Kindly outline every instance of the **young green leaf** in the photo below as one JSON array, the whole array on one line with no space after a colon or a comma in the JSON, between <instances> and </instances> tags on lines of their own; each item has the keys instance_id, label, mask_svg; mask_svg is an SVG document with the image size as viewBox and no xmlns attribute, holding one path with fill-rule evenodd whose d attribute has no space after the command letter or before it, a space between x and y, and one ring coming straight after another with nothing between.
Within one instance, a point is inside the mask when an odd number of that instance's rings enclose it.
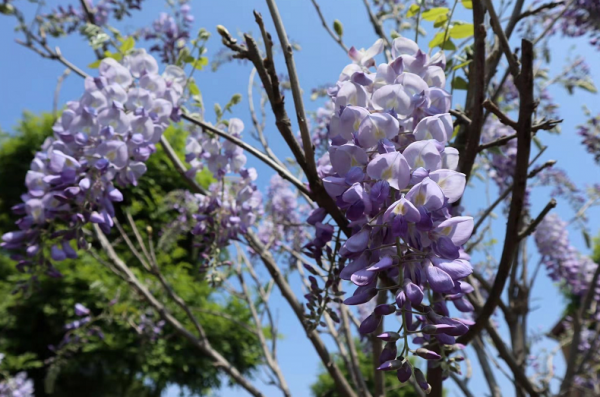
<instances>
[{"instance_id":1,"label":"young green leaf","mask_svg":"<svg viewBox=\"0 0 600 397\"><path fill-rule=\"evenodd\" d=\"M200 91L197 85L193 79L192 81L190 81L188 85L188 89L191 95L199 95L200 93Z\"/></svg>"},{"instance_id":2,"label":"young green leaf","mask_svg":"<svg viewBox=\"0 0 600 397\"><path fill-rule=\"evenodd\" d=\"M420 10L420 6L416 4L412 4L409 8L407 13L406 16L408 18L415 16L419 11Z\"/></svg>"},{"instance_id":3,"label":"young green leaf","mask_svg":"<svg viewBox=\"0 0 600 397\"><path fill-rule=\"evenodd\" d=\"M455 25L450 29L449 33L451 38L458 39L466 38L474 35L474 28L473 24L461 24L459 25Z\"/></svg>"},{"instance_id":4,"label":"young green leaf","mask_svg":"<svg viewBox=\"0 0 600 397\"><path fill-rule=\"evenodd\" d=\"M444 7L436 7L438 8L433 8L422 13L422 18L425 20L430 21L434 21L439 17L443 15L446 15L449 11L449 9Z\"/></svg>"},{"instance_id":5,"label":"young green leaf","mask_svg":"<svg viewBox=\"0 0 600 397\"><path fill-rule=\"evenodd\" d=\"M119 49L121 53L126 53L131 50L135 47L135 40L131 36L127 38L120 47Z\"/></svg>"},{"instance_id":6,"label":"young green leaf","mask_svg":"<svg viewBox=\"0 0 600 397\"><path fill-rule=\"evenodd\" d=\"M201 57L193 62L192 63L193 67L198 70L202 70L204 66L206 66L208 63L208 59L205 57Z\"/></svg>"},{"instance_id":7,"label":"young green leaf","mask_svg":"<svg viewBox=\"0 0 600 397\"><path fill-rule=\"evenodd\" d=\"M464 7L468 9L472 9L473 7L472 0L462 0L462 2L461 2Z\"/></svg>"},{"instance_id":8,"label":"young green leaf","mask_svg":"<svg viewBox=\"0 0 600 397\"><path fill-rule=\"evenodd\" d=\"M435 26L433 27L438 28L442 26L448 21L448 15L441 15L435 20L434 25Z\"/></svg>"},{"instance_id":9,"label":"young green leaf","mask_svg":"<svg viewBox=\"0 0 600 397\"><path fill-rule=\"evenodd\" d=\"M460 90L467 90L468 88L468 83L465 79L460 76L456 76L452 81L451 85L453 89Z\"/></svg>"}]
</instances>

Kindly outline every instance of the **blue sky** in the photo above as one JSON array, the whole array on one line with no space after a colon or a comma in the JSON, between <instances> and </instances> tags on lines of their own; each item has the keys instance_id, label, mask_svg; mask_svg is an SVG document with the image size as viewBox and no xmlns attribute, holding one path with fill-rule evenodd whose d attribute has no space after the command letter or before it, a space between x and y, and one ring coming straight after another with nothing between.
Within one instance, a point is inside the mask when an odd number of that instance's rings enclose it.
<instances>
[{"instance_id":1,"label":"blue sky","mask_svg":"<svg viewBox=\"0 0 600 397\"><path fill-rule=\"evenodd\" d=\"M65 68L59 63L42 59L34 53L14 43L13 21L2 16L0 29L0 127L9 131L19 120L24 109L36 112L51 111L56 81ZM309 0L279 0L279 8L289 36L303 48L295 56L307 110L316 110L319 104L309 100L311 88L336 81L341 70L348 62L348 58L323 29ZM542 130L538 135L549 148L539 161L558 160L558 166L566 170L576 184L582 188L600 181L600 173L591 156L584 151L574 127L583 121L582 105L587 105L594 114L600 111L597 97L584 91L570 97L562 87L553 87L551 92L560 107L559 111L564 120L561 135L552 135ZM284 338L278 351L283 371L295 396L307 397L311 394L309 388L319 370L318 358L303 332L297 319L290 313L281 297L274 295L273 302ZM192 9L196 19L193 30L204 27L214 35L207 45L209 60L222 46L214 26L221 23L233 33L244 32L258 33L252 13L254 9L263 13L269 31L275 34L265 2L256 0L192 1ZM249 138L251 125L246 96L250 65L235 62L224 66L216 73L206 70L196 74L196 79L208 109L206 115L208 120L214 119L211 108L214 101L225 105L234 93L241 93L245 98L234 110L234 116L242 119L246 126L245 136ZM376 39L361 0L321 0L320 5L328 21L338 18L344 24L344 41L348 46L369 47ZM565 302L542 270L533 292L534 304L542 307L532 312L530 319L530 332L548 331L560 317ZM600 55L583 40L553 39L551 76L562 71L567 56L584 55L590 65L600 65ZM94 55L80 37L75 36L56 42L69 60L83 68L94 60ZM142 12L135 13L135 27L130 20L118 27L125 32L148 23L167 7L160 0L147 0ZM485 206L487 199L480 183L476 183L465 195L465 207L472 213ZM64 83L60 95L60 104L79 97L83 89L82 80L72 74ZM283 159L289 152L279 137L272 118L268 116L266 134L273 149ZM538 213L548 200L550 189L537 189L532 196L532 214ZM471 386L476 396L486 393L487 388L475 362ZM259 184L264 190L272 173L261 163L250 157L249 164L257 168L260 174ZM500 244L495 252L499 258L504 230L504 220L500 217L493 222L493 229ZM581 232L571 229L572 244L586 253ZM568 204L560 201L556 211L564 219L570 219L573 213ZM596 207L589 212L592 232L597 233L600 211ZM246 395L241 389L222 389L217 394L226 397ZM500 373L498 377L507 397L514 389ZM257 381L268 397L281 395L278 391ZM600 70L591 68L595 84L600 86ZM556 363L558 375L563 371L562 357L558 357ZM300 295L299 280L292 276L291 281ZM449 381L450 396L460 395ZM285 70L283 60L279 58L278 69L282 74ZM292 119L291 97L288 93L287 105ZM493 202L497 193L495 188L490 188L490 197ZM531 246L532 264L538 260ZM459 5L457 18L465 17ZM455 103L462 103L462 97L456 94ZM178 395L174 387L166 395ZM50 7L63 2L47 1ZM539 346L552 347L551 341ZM421 38L421 45L425 46L428 40Z\"/></svg>"}]
</instances>

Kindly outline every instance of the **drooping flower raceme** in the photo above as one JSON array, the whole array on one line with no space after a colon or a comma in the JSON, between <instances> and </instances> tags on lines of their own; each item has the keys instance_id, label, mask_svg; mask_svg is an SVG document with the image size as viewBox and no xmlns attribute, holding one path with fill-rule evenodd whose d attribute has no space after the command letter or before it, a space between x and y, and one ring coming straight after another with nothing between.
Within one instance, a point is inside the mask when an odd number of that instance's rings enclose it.
<instances>
[{"instance_id":1,"label":"drooping flower raceme","mask_svg":"<svg viewBox=\"0 0 600 397\"><path fill-rule=\"evenodd\" d=\"M265 246L280 249L284 244L288 244L289 247L299 251L304 240L304 228L301 222L303 209L298 203L298 198L291 183L285 180L277 174L271 176L270 185L267 194L267 201L265 204L265 216L258 227L258 237Z\"/></svg>"},{"instance_id":2,"label":"drooping flower raceme","mask_svg":"<svg viewBox=\"0 0 600 397\"><path fill-rule=\"evenodd\" d=\"M34 386L33 381L28 378L26 372L18 372L14 377L2 378L2 374L0 374L0 397L34 397ZM4 358L4 354L0 354L0 365Z\"/></svg>"},{"instance_id":3,"label":"drooping flower raceme","mask_svg":"<svg viewBox=\"0 0 600 397\"><path fill-rule=\"evenodd\" d=\"M244 168L247 159L242 148L226 140L222 141L217 136L204 132L200 128L192 126L186 142L186 160L191 166L188 172L188 176L193 177L198 171L206 166L218 181L210 186L208 196L196 195L199 205L199 210L195 216L197 223L191 233L202 237L198 243L206 260L215 257L216 250L226 247L231 240L236 240L252 226L262 214L262 195L254 183L257 177L257 171L253 168L248 169ZM245 124L239 119L233 118L226 122L221 122L215 127L222 130L226 129L229 135L240 138ZM225 177L231 174L239 174L231 179Z\"/></svg>"},{"instance_id":4,"label":"drooping flower raceme","mask_svg":"<svg viewBox=\"0 0 600 397\"><path fill-rule=\"evenodd\" d=\"M546 267L552 280L558 282L562 283L568 292L576 296L583 296L589 288L594 273L597 266L590 258L582 254L574 247L570 244L569 235L567 229L567 223L559 218L558 214L549 214L543 220L537 228L534 235L536 245Z\"/></svg>"},{"instance_id":5,"label":"drooping flower raceme","mask_svg":"<svg viewBox=\"0 0 600 397\"><path fill-rule=\"evenodd\" d=\"M448 112L452 99L445 89L445 57L441 52L431 57L420 51L416 43L405 38L397 38L393 43L393 61L374 67L374 56L383 49L378 43L362 54L351 50L350 55L355 62L345 67L336 86L329 90L335 108L329 127L331 148L318 162L318 172L329 195L334 198L349 220L352 234L341 247L340 255L350 262L341 270L340 276L358 286L353 294L344 301L348 305L357 305L373 300L382 286L395 291L395 303L379 305L361 324L361 333L366 334L376 330L383 316L396 313L401 316L405 340L404 349L398 354L396 343L402 330L387 331L379 337L388 342L381 357L381 370L396 370L399 379L404 382L413 374L412 366L404 359L410 350L406 341L408 334L421 330L421 341L436 340L442 344L455 344L455 338L468 330L468 321L450 318L446 302L451 300L459 311L469 312L473 308L463 296L473 288L463 280L473 271L468 257L461 247L471 236L473 225L472 217L452 216L452 205L460 199L465 187L465 175L456 171L458 160L458 150L446 146L453 132L453 122ZM316 227L317 235L307 247L317 257L333 236L334 226L324 223L325 212L318 208L309 217L308 222ZM413 353L431 360L441 359L438 354L422 348ZM423 314L414 319L415 311Z\"/></svg>"},{"instance_id":6,"label":"drooping flower raceme","mask_svg":"<svg viewBox=\"0 0 600 397\"><path fill-rule=\"evenodd\" d=\"M211 260L218 255L218 250L227 247L232 240L236 240L252 226L262 214L262 195L254 183L257 176L256 170L252 168L247 170L243 168L240 172L240 177L227 184L224 178L209 187L209 196L196 195L199 205L198 211L195 216L197 223L192 231L194 235L199 236L198 244L205 259Z\"/></svg>"},{"instance_id":7,"label":"drooping flower raceme","mask_svg":"<svg viewBox=\"0 0 600 397\"><path fill-rule=\"evenodd\" d=\"M171 5L173 11L173 15L162 12L156 20L152 24L152 26L142 29L140 33L145 40L155 41L155 44L150 47L150 52L155 52L160 54L162 61L166 63L175 63L180 51L187 43L190 38L190 29L195 17L191 13L190 1L182 0Z\"/></svg>"},{"instance_id":8,"label":"drooping flower raceme","mask_svg":"<svg viewBox=\"0 0 600 397\"><path fill-rule=\"evenodd\" d=\"M33 160L25 181L28 191L23 197L23 202L14 208L15 212L24 216L17 222L19 230L3 235L3 248L22 250L24 255L19 256L19 268L44 264L50 274L57 274L48 259L58 261L78 256L71 242L75 240L81 249L87 246L80 227L90 222L98 224L104 232L109 232L113 224L114 203L124 200L120 188L136 184L146 170L145 162L155 150L155 146L172 119L178 119L178 104L186 77L182 69L168 65L162 75L158 74L158 65L155 59L143 50L134 50L121 64L110 58L102 60L99 69L99 77L86 77L84 94L79 100L70 102L53 128L54 136L47 139Z\"/></svg>"}]
</instances>

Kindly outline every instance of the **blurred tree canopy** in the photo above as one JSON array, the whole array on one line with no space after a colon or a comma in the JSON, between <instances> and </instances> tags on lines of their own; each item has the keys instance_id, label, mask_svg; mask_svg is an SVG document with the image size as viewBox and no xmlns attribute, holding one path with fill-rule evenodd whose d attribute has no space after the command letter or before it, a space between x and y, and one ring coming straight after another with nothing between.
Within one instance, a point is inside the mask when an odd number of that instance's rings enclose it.
<instances>
[{"instance_id":1,"label":"blurred tree canopy","mask_svg":"<svg viewBox=\"0 0 600 397\"><path fill-rule=\"evenodd\" d=\"M385 380L386 397L419 397L412 387L409 383L402 384L396 380L396 371L384 372ZM323 367L315 383L311 384L311 390L314 397L341 397L337 391L333 380ZM356 341L358 359L361 372L365 378L365 382L368 390L374 390L373 367L373 363L372 354L364 349L360 341ZM336 362L344 375L348 380L350 376L341 357L336 357Z\"/></svg>"},{"instance_id":2,"label":"blurred tree canopy","mask_svg":"<svg viewBox=\"0 0 600 397\"><path fill-rule=\"evenodd\" d=\"M209 360L201 356L196 349L164 325L161 338L155 338L141 326L144 321L158 322L159 318L146 311L144 304L125 284L100 262L86 254L77 259L60 262L57 267L64 277L56 279L44 276L26 292L11 293L22 276L15 268L14 262L4 253L0 257L0 296L7 297L0 302L0 352L6 354L2 368L12 372L25 369L34 382L36 396L46 396L50 390L54 396L132 396L141 397L159 396L168 384L175 384L195 394L205 395L209 389L220 386L222 378ZM126 210L131 213L145 241L156 240L171 229L172 235L157 253L157 260L166 278L197 315L214 347L247 376L252 376L260 358L256 336L242 325L250 324L251 315L244 303L234 298L226 299L211 295L212 290L198 271L198 262L191 237L181 225L172 225L174 199L166 193L186 187L160 147L148 162L148 172L138 186L123 192L127 200L117 207L117 218L127 226ZM52 134L53 116L49 114L35 115L26 112L13 134L3 133L0 138L0 232L13 231L16 218L9 209L19 202L30 160L46 138ZM66 333L65 325L77 319L73 308L78 302L90 309L105 338L83 336L82 343L70 344L57 355L48 346L58 346ZM172 304L152 276L142 268L131 252L119 244L119 253L141 278L148 281L153 293L186 325L187 320L180 309ZM165 133L180 156L185 143L185 134L178 127L170 127ZM206 173L200 173L199 182L206 186L212 177Z\"/></svg>"}]
</instances>

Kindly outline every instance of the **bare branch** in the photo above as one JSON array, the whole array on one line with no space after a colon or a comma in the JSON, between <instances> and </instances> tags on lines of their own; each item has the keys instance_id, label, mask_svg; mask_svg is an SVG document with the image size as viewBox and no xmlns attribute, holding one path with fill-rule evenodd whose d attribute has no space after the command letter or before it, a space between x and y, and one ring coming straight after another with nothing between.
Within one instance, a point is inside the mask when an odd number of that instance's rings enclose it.
<instances>
[{"instance_id":1,"label":"bare branch","mask_svg":"<svg viewBox=\"0 0 600 397\"><path fill-rule=\"evenodd\" d=\"M518 240L521 240L525 238L535 231L536 228L541 222L544 218L552 209L556 207L557 203L553 197L541 212L523 231L519 232L518 236Z\"/></svg>"},{"instance_id":2,"label":"bare branch","mask_svg":"<svg viewBox=\"0 0 600 397\"><path fill-rule=\"evenodd\" d=\"M275 170L280 176L290 182L303 193L311 197L311 193L304 184L291 174L288 170L284 168L268 156L251 145L238 138L218 129L203 121L183 113L182 118L200 127L205 130L215 134L233 143L247 151Z\"/></svg>"},{"instance_id":3,"label":"bare branch","mask_svg":"<svg viewBox=\"0 0 600 397\"><path fill-rule=\"evenodd\" d=\"M503 290L512 265L514 253L518 245L518 241L514 237L518 232L525 195L531 145L531 137L532 115L535 109L535 102L533 96L533 48L532 43L526 40L522 40L522 70L517 80L517 85L520 95L520 105L518 127L517 159L513 181L512 199L510 206L502 255L492 289L487 300L474 325L470 327L469 331L458 339L458 343L467 343L486 325L496 306Z\"/></svg>"},{"instance_id":4,"label":"bare branch","mask_svg":"<svg viewBox=\"0 0 600 397\"><path fill-rule=\"evenodd\" d=\"M255 397L264 397L262 393L257 389L230 363L219 353L213 349L209 342L205 339L199 339L190 332L169 312L165 306L156 299L127 266L116 253L104 234L98 226L94 223L94 231L104 251L114 265L122 274L124 278L153 308L165 321L171 325L176 332L185 338L203 353L213 360L213 365L222 370L227 374L238 384Z\"/></svg>"}]
</instances>

